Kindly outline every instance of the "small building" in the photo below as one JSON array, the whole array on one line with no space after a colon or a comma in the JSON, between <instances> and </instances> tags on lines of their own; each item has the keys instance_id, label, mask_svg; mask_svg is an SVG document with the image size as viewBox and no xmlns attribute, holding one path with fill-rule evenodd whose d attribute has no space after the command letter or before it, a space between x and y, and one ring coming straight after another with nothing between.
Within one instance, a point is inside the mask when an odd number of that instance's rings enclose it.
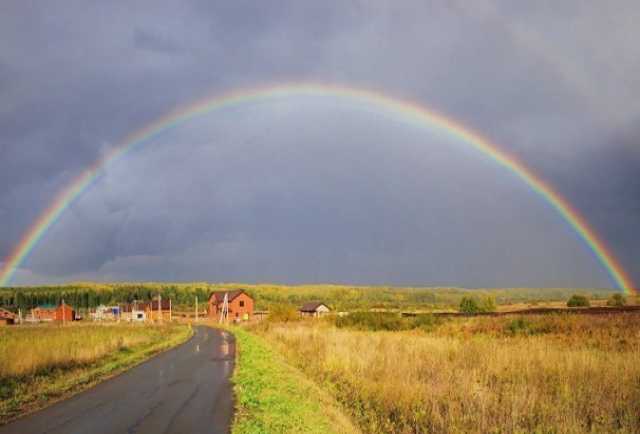
<instances>
[{"instance_id":1,"label":"small building","mask_svg":"<svg viewBox=\"0 0 640 434\"><path fill-rule=\"evenodd\" d=\"M100 305L93 310L90 314L90 317L95 321L110 321L119 320L120 318L121 309L120 306L110 306Z\"/></svg>"},{"instance_id":2,"label":"small building","mask_svg":"<svg viewBox=\"0 0 640 434\"><path fill-rule=\"evenodd\" d=\"M317 301L315 302L309 302L304 304L299 310L300 314L303 316L308 316L319 317L324 315L330 312L330 310L328 306L322 302Z\"/></svg>"},{"instance_id":3,"label":"small building","mask_svg":"<svg viewBox=\"0 0 640 434\"><path fill-rule=\"evenodd\" d=\"M16 320L16 316L17 315L12 312L2 308L0 308L0 326L12 325L15 324Z\"/></svg>"},{"instance_id":4,"label":"small building","mask_svg":"<svg viewBox=\"0 0 640 434\"><path fill-rule=\"evenodd\" d=\"M63 322L66 321L73 321L76 319L75 310L70 306L64 303L60 304L55 310L55 315L54 320Z\"/></svg>"},{"instance_id":5,"label":"small building","mask_svg":"<svg viewBox=\"0 0 640 434\"><path fill-rule=\"evenodd\" d=\"M172 304L170 299L162 299L160 300L153 300L149 302L145 303L140 306L144 310L146 319L152 320L172 320Z\"/></svg>"},{"instance_id":6,"label":"small building","mask_svg":"<svg viewBox=\"0 0 640 434\"><path fill-rule=\"evenodd\" d=\"M56 307L52 305L42 305L36 307L31 310L31 320L36 322L45 321L54 321L56 317Z\"/></svg>"},{"instance_id":7,"label":"small building","mask_svg":"<svg viewBox=\"0 0 640 434\"><path fill-rule=\"evenodd\" d=\"M253 314L254 308L254 299L242 289L237 290L213 292L209 298L209 307L208 311L209 317L214 318L219 317L223 309L225 295L227 295L228 309L228 318L236 321L243 320L249 320Z\"/></svg>"},{"instance_id":8,"label":"small building","mask_svg":"<svg viewBox=\"0 0 640 434\"><path fill-rule=\"evenodd\" d=\"M120 306L120 311L121 319L127 321L144 322L146 319L146 314L144 308L146 304L144 303L132 302L134 303L127 304Z\"/></svg>"}]
</instances>

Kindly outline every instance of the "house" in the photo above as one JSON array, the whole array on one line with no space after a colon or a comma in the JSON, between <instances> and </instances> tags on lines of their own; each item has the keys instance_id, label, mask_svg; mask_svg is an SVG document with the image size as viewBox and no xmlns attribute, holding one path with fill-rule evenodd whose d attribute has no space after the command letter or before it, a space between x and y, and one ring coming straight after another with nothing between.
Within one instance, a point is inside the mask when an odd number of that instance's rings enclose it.
<instances>
[{"instance_id":1,"label":"house","mask_svg":"<svg viewBox=\"0 0 640 434\"><path fill-rule=\"evenodd\" d=\"M64 303L58 306L55 310L55 315L54 320L59 321L74 321L76 318L75 310L70 306Z\"/></svg>"},{"instance_id":2,"label":"house","mask_svg":"<svg viewBox=\"0 0 640 434\"><path fill-rule=\"evenodd\" d=\"M172 320L172 304L171 299L162 299L160 300L153 300L149 302L141 304L141 306L145 313L146 319L153 320Z\"/></svg>"},{"instance_id":3,"label":"house","mask_svg":"<svg viewBox=\"0 0 640 434\"><path fill-rule=\"evenodd\" d=\"M110 306L100 305L93 310L90 314L91 318L95 321L108 321L119 320L120 318L121 309L120 306Z\"/></svg>"},{"instance_id":4,"label":"house","mask_svg":"<svg viewBox=\"0 0 640 434\"><path fill-rule=\"evenodd\" d=\"M126 321L167 320L172 320L172 303L171 299L161 299L160 301L156 300L145 302L134 301L133 303L123 305L119 307L121 314L121 319Z\"/></svg>"},{"instance_id":5,"label":"house","mask_svg":"<svg viewBox=\"0 0 640 434\"><path fill-rule=\"evenodd\" d=\"M36 322L43 321L51 321L55 320L56 316L56 307L52 305L43 305L35 307L31 311L31 320Z\"/></svg>"},{"instance_id":6,"label":"house","mask_svg":"<svg viewBox=\"0 0 640 434\"><path fill-rule=\"evenodd\" d=\"M254 308L254 299L242 289L237 290L225 291L220 291L214 292L210 295L208 305L209 303L209 317L214 318L219 317L223 309L225 295L227 295L228 307L228 318L238 321L241 320L249 320L253 314Z\"/></svg>"},{"instance_id":7,"label":"house","mask_svg":"<svg viewBox=\"0 0 640 434\"><path fill-rule=\"evenodd\" d=\"M0 309L0 326L12 325L15 324L16 320L16 314L5 309L1 308Z\"/></svg>"},{"instance_id":8,"label":"house","mask_svg":"<svg viewBox=\"0 0 640 434\"><path fill-rule=\"evenodd\" d=\"M139 303L135 300L133 303L127 304L120 306L120 311L121 319L126 321L130 321L143 322L146 320L146 314L144 308L146 304L144 303Z\"/></svg>"},{"instance_id":9,"label":"house","mask_svg":"<svg viewBox=\"0 0 640 434\"><path fill-rule=\"evenodd\" d=\"M308 302L303 305L299 310L299 311L302 316L308 316L319 317L325 314L330 312L329 307L325 304L321 302Z\"/></svg>"}]
</instances>

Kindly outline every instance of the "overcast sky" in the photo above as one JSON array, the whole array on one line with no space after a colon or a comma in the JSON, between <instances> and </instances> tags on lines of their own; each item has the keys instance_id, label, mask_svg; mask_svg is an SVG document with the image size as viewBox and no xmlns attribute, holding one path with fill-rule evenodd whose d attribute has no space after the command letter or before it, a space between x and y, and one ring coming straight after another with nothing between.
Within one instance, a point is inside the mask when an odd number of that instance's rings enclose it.
<instances>
[{"instance_id":1,"label":"overcast sky","mask_svg":"<svg viewBox=\"0 0 640 434\"><path fill-rule=\"evenodd\" d=\"M514 154L575 205L636 280L640 281L640 43L640 4L636 1L492 1L257 1L39 2L6 0L0 3L0 261L5 258L58 191L127 135L177 107L211 94L275 83L310 81L371 89L425 105L450 116ZM24 284L78 280L150 280L447 285L471 287L611 287L615 284L587 247L553 208L516 177L479 152L440 133L408 125L341 98L294 97L242 106L196 118L162 135L114 166L61 217L18 271L13 283Z\"/></svg>"}]
</instances>

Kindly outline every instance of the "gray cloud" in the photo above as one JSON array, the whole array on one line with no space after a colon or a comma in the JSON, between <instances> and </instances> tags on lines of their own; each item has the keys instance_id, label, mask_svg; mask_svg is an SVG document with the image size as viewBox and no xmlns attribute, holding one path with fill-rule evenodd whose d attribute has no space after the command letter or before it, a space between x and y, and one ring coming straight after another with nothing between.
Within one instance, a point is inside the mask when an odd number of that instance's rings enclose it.
<instances>
[{"instance_id":1,"label":"gray cloud","mask_svg":"<svg viewBox=\"0 0 640 434\"><path fill-rule=\"evenodd\" d=\"M365 87L425 104L463 122L524 161L576 204L639 281L637 263L640 186L635 175L640 169L636 122L640 113L640 67L635 20L640 11L635 2L580 2L521 4L487 1L473 3L431 2L274 3L236 2L71 3L30 7L21 2L5 2L0 9L0 257L4 257L57 191L125 135L181 104L229 89L274 82L311 80ZM368 283L450 284L472 286L612 286L612 282L568 226L520 181L468 147L337 101L299 99L236 108L206 116L165 134L115 168L65 214L17 274L17 283L76 279L339 281Z\"/></svg>"}]
</instances>

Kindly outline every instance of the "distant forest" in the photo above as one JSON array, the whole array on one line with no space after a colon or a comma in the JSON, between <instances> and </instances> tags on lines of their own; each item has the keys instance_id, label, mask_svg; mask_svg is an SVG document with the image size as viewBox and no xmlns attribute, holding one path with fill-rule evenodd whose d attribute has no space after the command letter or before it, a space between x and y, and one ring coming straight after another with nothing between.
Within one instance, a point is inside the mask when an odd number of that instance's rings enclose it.
<instances>
[{"instance_id":1,"label":"distant forest","mask_svg":"<svg viewBox=\"0 0 640 434\"><path fill-rule=\"evenodd\" d=\"M40 305L56 305L63 301L77 309L87 309L102 305L111 305L149 300L160 295L165 299L171 299L176 309L193 309L197 297L203 307L212 291L243 288L256 299L256 309L266 309L275 304L298 305L307 301L323 301L336 310L347 310L376 308L389 309L437 309L457 307L462 297L470 294L494 297L498 305L521 302L534 303L541 301L566 300L574 293L584 294L591 298L606 298L617 290L610 289L583 289L567 288L555 289L543 288L481 289L371 286L324 285L299 285L293 286L270 284L208 283L204 282L184 283L89 283L83 282L57 286L11 287L0 288L0 306L14 311L18 309L27 310Z\"/></svg>"}]
</instances>

